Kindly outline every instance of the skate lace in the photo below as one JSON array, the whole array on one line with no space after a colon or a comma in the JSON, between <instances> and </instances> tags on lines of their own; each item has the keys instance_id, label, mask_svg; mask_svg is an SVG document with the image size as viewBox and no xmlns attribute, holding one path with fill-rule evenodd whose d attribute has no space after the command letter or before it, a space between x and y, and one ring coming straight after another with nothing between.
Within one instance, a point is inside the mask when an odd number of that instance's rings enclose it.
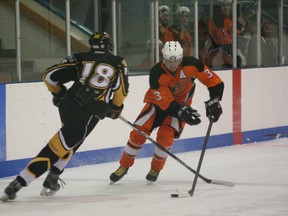
<instances>
[{"instance_id":1,"label":"skate lace","mask_svg":"<svg viewBox=\"0 0 288 216\"><path fill-rule=\"evenodd\" d=\"M60 183L59 185L60 185L63 190L64 186L65 184L66 186L66 183L63 179L59 178L58 179Z\"/></svg>"},{"instance_id":2,"label":"skate lace","mask_svg":"<svg viewBox=\"0 0 288 216\"><path fill-rule=\"evenodd\" d=\"M120 166L115 172L115 173L117 176L121 176L125 174L127 170L128 169L122 166Z\"/></svg>"},{"instance_id":3,"label":"skate lace","mask_svg":"<svg viewBox=\"0 0 288 216\"><path fill-rule=\"evenodd\" d=\"M154 177L158 176L159 172L160 171L156 171L152 169L151 169L149 173L150 176L154 176Z\"/></svg>"}]
</instances>

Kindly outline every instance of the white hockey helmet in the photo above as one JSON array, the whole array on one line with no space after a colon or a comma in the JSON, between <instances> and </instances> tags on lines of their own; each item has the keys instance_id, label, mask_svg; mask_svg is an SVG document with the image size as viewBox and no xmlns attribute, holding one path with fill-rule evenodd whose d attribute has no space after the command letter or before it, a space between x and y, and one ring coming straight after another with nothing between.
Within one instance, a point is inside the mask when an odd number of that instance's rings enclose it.
<instances>
[{"instance_id":1,"label":"white hockey helmet","mask_svg":"<svg viewBox=\"0 0 288 216\"><path fill-rule=\"evenodd\" d=\"M172 60L181 59L183 58L183 49L178 41L167 41L164 46L162 50L163 58L168 60Z\"/></svg>"},{"instance_id":2,"label":"white hockey helmet","mask_svg":"<svg viewBox=\"0 0 288 216\"><path fill-rule=\"evenodd\" d=\"M160 5L158 8L160 17L162 15L170 15L171 13L171 9L166 5Z\"/></svg>"},{"instance_id":3,"label":"white hockey helmet","mask_svg":"<svg viewBox=\"0 0 288 216\"><path fill-rule=\"evenodd\" d=\"M186 6L180 6L179 8L178 6L177 13L179 15L183 15L181 14L189 15L190 13L190 9Z\"/></svg>"},{"instance_id":4,"label":"white hockey helmet","mask_svg":"<svg viewBox=\"0 0 288 216\"><path fill-rule=\"evenodd\" d=\"M232 3L232 0L218 0L219 5L220 4L227 3Z\"/></svg>"}]
</instances>

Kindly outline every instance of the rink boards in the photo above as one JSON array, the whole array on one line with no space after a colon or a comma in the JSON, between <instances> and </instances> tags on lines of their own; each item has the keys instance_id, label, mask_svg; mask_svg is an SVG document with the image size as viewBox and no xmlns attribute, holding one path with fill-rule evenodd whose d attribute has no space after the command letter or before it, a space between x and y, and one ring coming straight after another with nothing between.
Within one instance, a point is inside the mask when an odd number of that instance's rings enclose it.
<instances>
[{"instance_id":1,"label":"rink boards","mask_svg":"<svg viewBox=\"0 0 288 216\"><path fill-rule=\"evenodd\" d=\"M288 67L269 68L215 71L225 82L225 88L222 102L223 114L218 122L213 125L211 136L208 144L208 148L222 147L237 144L243 144L267 140L287 136L288 128L288 116L287 112L288 102L287 92L288 74ZM51 95L42 81L33 83L0 84L0 177L15 175L25 167L26 163L40 151L48 141L57 131L61 125L57 108L53 106ZM123 147L127 141L131 128L120 120L105 119L99 123L86 140L69 164L70 167L115 161L119 159ZM208 89L196 80L196 90L193 102L193 108L197 109L202 116L202 124L195 126L186 126L180 139L176 140L172 149L174 153L197 150L201 149L208 125L208 121L205 115L204 101L209 100ZM130 89L122 116L133 122L143 106L143 97L148 87L148 76L129 76ZM154 146L148 141L140 153L139 157L151 156ZM155 140L155 132L150 136Z\"/></svg>"}]
</instances>

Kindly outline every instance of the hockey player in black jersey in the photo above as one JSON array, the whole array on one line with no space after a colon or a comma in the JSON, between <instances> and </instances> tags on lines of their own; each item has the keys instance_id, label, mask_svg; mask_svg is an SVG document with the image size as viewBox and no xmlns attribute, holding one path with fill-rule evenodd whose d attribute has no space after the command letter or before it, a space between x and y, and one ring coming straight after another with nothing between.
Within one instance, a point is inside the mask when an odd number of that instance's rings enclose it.
<instances>
[{"instance_id":1,"label":"hockey player in black jersey","mask_svg":"<svg viewBox=\"0 0 288 216\"><path fill-rule=\"evenodd\" d=\"M17 191L26 186L43 174L48 170L50 170L43 184L41 195L46 196L53 196L60 188L59 176L63 171L69 160L85 139L92 131L99 121L107 117L114 119L118 118L123 108L123 103L128 91L128 87L127 64L123 57L112 55L113 45L111 37L106 33L96 33L92 34L89 40L91 48L89 52L75 54L67 57L60 63L49 68L44 72L43 79L48 89L53 94L53 104L58 107L62 124L63 124L59 131L50 139L48 143L35 158L33 158L14 180L5 188L4 195L0 196L1 201L15 200ZM71 81L75 83L67 90L64 84Z\"/></svg>"}]
</instances>

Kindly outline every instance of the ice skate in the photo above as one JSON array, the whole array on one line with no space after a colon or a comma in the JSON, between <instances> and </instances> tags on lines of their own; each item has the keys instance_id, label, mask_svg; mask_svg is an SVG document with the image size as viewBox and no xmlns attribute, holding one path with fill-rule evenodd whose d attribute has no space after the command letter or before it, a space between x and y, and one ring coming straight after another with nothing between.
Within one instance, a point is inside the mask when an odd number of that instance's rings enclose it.
<instances>
[{"instance_id":1,"label":"ice skate","mask_svg":"<svg viewBox=\"0 0 288 216\"><path fill-rule=\"evenodd\" d=\"M128 168L121 166L118 169L110 175L110 184L113 184L118 181L126 174L127 174L129 168Z\"/></svg>"},{"instance_id":2,"label":"ice skate","mask_svg":"<svg viewBox=\"0 0 288 216\"><path fill-rule=\"evenodd\" d=\"M149 185L156 181L160 172L161 171L156 171L152 169L151 169L147 175L146 176L147 184Z\"/></svg>"},{"instance_id":3,"label":"ice skate","mask_svg":"<svg viewBox=\"0 0 288 216\"><path fill-rule=\"evenodd\" d=\"M40 194L42 196L52 196L59 190L62 185L63 188L63 183L65 186L65 182L61 179L60 179L58 174L56 174L51 171L50 171L47 176L43 183L43 188ZM61 185L58 183L58 179L60 181Z\"/></svg>"},{"instance_id":4,"label":"ice skate","mask_svg":"<svg viewBox=\"0 0 288 216\"><path fill-rule=\"evenodd\" d=\"M23 187L20 182L16 179L14 180L5 188L4 193L0 198L0 201L5 202L10 200L14 200L16 197L16 193Z\"/></svg>"}]
</instances>

